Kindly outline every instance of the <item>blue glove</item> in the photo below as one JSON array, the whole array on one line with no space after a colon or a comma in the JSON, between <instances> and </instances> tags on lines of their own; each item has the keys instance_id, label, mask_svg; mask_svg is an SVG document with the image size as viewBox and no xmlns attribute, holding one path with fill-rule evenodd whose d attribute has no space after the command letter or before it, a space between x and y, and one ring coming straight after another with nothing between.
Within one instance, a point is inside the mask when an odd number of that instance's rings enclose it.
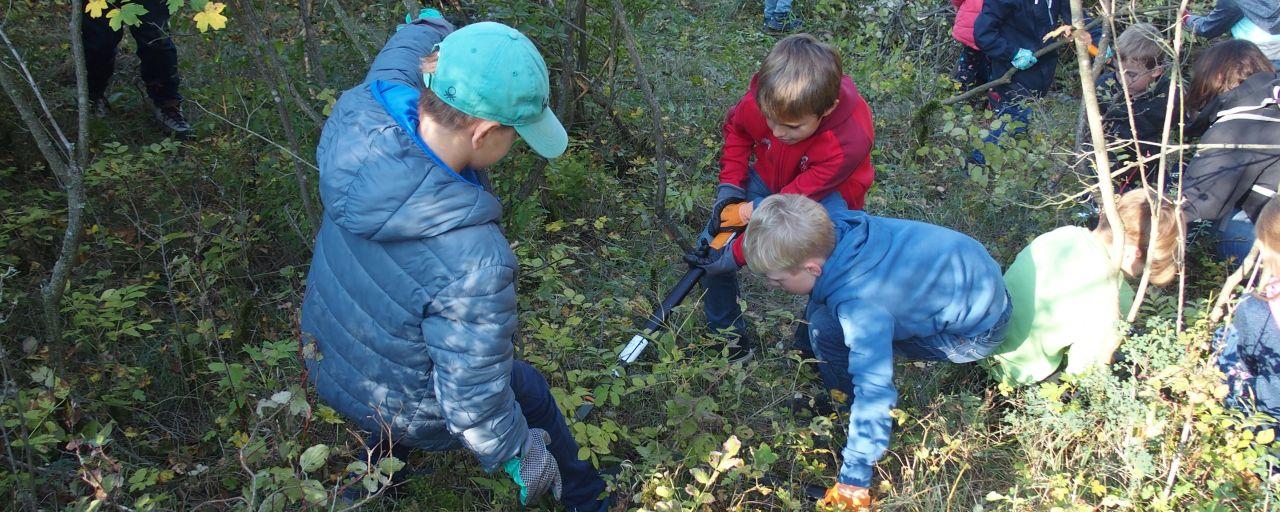
<instances>
[{"instance_id":1,"label":"blue glove","mask_svg":"<svg viewBox=\"0 0 1280 512\"><path fill-rule=\"evenodd\" d=\"M443 18L442 13L436 9L432 8L422 8L418 14L417 19L422 19ZM411 14L406 14L405 20L405 24L411 24L415 20Z\"/></svg>"},{"instance_id":2,"label":"blue glove","mask_svg":"<svg viewBox=\"0 0 1280 512\"><path fill-rule=\"evenodd\" d=\"M546 448L548 435L544 430L537 428L530 428L519 456L509 460L503 464L503 469L520 488L519 497L522 506L538 500L543 494L550 491L556 499L560 498L562 490L562 481L556 460Z\"/></svg>"},{"instance_id":3,"label":"blue glove","mask_svg":"<svg viewBox=\"0 0 1280 512\"><path fill-rule=\"evenodd\" d=\"M1019 70L1026 70L1035 65L1038 61L1031 50L1025 49L1019 49L1012 61L1012 65Z\"/></svg>"},{"instance_id":4,"label":"blue glove","mask_svg":"<svg viewBox=\"0 0 1280 512\"><path fill-rule=\"evenodd\" d=\"M684 256L684 261L693 267L701 268L705 271L707 276L725 275L735 272L740 268L732 252L732 245L719 249L712 249L706 240L702 240L698 248Z\"/></svg>"}]
</instances>

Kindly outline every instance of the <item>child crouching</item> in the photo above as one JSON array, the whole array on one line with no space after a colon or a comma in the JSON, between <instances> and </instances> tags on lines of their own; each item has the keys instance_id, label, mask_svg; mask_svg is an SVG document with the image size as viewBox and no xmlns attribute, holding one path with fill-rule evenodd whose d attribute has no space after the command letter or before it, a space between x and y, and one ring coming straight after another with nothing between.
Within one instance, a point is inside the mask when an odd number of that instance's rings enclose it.
<instances>
[{"instance_id":1,"label":"child crouching","mask_svg":"<svg viewBox=\"0 0 1280 512\"><path fill-rule=\"evenodd\" d=\"M1280 202L1273 198L1264 207L1256 222L1256 236L1260 247L1261 263L1269 281L1256 292L1241 302L1235 312L1231 324L1220 330L1217 342L1220 348L1219 365L1226 377L1230 392L1227 403L1239 409L1264 413L1274 418L1280 418Z\"/></svg>"},{"instance_id":2,"label":"child crouching","mask_svg":"<svg viewBox=\"0 0 1280 512\"><path fill-rule=\"evenodd\" d=\"M1182 221L1174 204L1154 191L1139 189L1122 195L1117 206L1124 238L1123 247L1113 247L1113 230L1104 215L1094 230L1073 226L1062 227L1039 236L1020 252L1005 274L1005 283L1014 304L1014 311L1006 337L991 359L993 376L1009 384L1029 384L1041 381L1056 373L1066 358L1065 374L1079 374L1091 366L1108 364L1122 340L1117 325L1132 303L1134 292L1125 279L1139 276L1147 261L1151 261L1150 282L1157 287L1169 283L1176 275L1176 257L1180 253ZM1160 216L1157 227L1152 229L1151 217L1154 205L1159 205ZM1154 248L1148 244L1153 236L1155 240Z\"/></svg>"},{"instance_id":3,"label":"child crouching","mask_svg":"<svg viewBox=\"0 0 1280 512\"><path fill-rule=\"evenodd\" d=\"M892 422L889 414L898 397L893 381L893 354L909 358L964 363L984 358L1001 343L1010 314L1010 302L997 264L978 241L955 231L924 223L871 216L861 211L828 211L812 199L801 195L780 194L764 199L749 222L744 238L744 258L753 272L764 275L772 286L794 294L811 295L806 317L810 327L804 334L818 359L823 384L838 402L849 403L851 418L837 485L827 491L827 505L864 506L868 504L872 467L887 449Z\"/></svg>"}]
</instances>

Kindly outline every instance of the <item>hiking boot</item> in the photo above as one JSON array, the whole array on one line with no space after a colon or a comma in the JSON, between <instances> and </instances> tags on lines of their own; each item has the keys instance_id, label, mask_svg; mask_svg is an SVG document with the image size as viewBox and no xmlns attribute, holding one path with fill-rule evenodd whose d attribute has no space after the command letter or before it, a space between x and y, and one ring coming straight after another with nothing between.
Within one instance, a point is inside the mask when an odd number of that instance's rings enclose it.
<instances>
[{"instance_id":1,"label":"hiking boot","mask_svg":"<svg viewBox=\"0 0 1280 512\"><path fill-rule=\"evenodd\" d=\"M192 129L185 118L179 101L171 101L164 104L153 104L154 113L157 119L163 127L174 135L180 137L184 137L191 134Z\"/></svg>"},{"instance_id":2,"label":"hiking boot","mask_svg":"<svg viewBox=\"0 0 1280 512\"><path fill-rule=\"evenodd\" d=\"M779 32L789 32L801 28L803 25L802 21L789 13L778 15L766 16L764 22L764 28L766 31Z\"/></svg>"},{"instance_id":3,"label":"hiking boot","mask_svg":"<svg viewBox=\"0 0 1280 512\"><path fill-rule=\"evenodd\" d=\"M111 108L109 102L105 96L96 97L90 98L89 103L90 113L96 118L101 119L105 119L109 117L111 113Z\"/></svg>"}]
</instances>

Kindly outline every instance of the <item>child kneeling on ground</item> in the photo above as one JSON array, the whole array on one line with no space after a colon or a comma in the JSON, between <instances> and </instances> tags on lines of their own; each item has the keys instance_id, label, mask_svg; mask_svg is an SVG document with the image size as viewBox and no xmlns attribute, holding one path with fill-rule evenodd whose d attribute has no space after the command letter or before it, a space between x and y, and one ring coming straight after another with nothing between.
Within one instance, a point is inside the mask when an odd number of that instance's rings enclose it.
<instances>
[{"instance_id":1,"label":"child kneeling on ground","mask_svg":"<svg viewBox=\"0 0 1280 512\"><path fill-rule=\"evenodd\" d=\"M771 286L793 294L810 295L806 316L809 328L803 331L818 360L823 384L837 402L850 405L848 438L837 484L827 491L827 505L864 506L869 504L872 467L887 449L892 424L889 412L896 405L897 392L893 382L893 354L915 359L967 363L987 357L1001 342L1012 310L998 265L979 242L961 233L925 223L871 216L861 211L828 212L818 203L802 195L784 194L768 196L754 213L745 233L744 254L751 271L766 276Z\"/></svg>"},{"instance_id":2,"label":"child kneeling on ground","mask_svg":"<svg viewBox=\"0 0 1280 512\"><path fill-rule=\"evenodd\" d=\"M804 194L831 210L862 209L867 191L872 185L874 171L870 157L874 134L871 110L841 66L841 58L834 48L807 34L796 34L779 41L766 57L744 96L727 114L723 127L724 141L716 198L703 239L708 242L722 230L723 212L741 220L734 228L750 220L754 208L763 198L776 193ZM727 333L730 360L739 361L751 356L754 344L738 303L737 270L742 264L740 243L735 243L732 250L720 253L721 258L697 263L722 268L723 272L710 272L701 282L706 290L703 303L710 331Z\"/></svg>"},{"instance_id":3,"label":"child kneeling on ground","mask_svg":"<svg viewBox=\"0 0 1280 512\"><path fill-rule=\"evenodd\" d=\"M1244 299L1235 310L1231 324L1222 328L1218 334L1219 366L1226 377L1229 388L1228 403L1238 409L1263 413L1275 419L1280 418L1280 200L1272 198L1263 208L1256 222L1257 242L1260 246L1261 263L1269 281L1252 295Z\"/></svg>"},{"instance_id":4,"label":"child kneeling on ground","mask_svg":"<svg viewBox=\"0 0 1280 512\"><path fill-rule=\"evenodd\" d=\"M304 342L316 352L305 361L319 396L339 413L374 434L367 441L375 459L394 452L402 459L409 449L436 451L464 448L473 453L486 471L506 471L520 488L520 503L531 504L543 493L556 495L570 512L601 512L609 508L605 484L590 463L578 459L578 447L542 375L531 365L514 359L512 339L517 327L516 260L499 224L502 209L477 172L504 158L519 134L541 156L554 159L566 149L567 133L548 107L549 83L545 62L532 42L516 29L497 23L478 23L456 30L431 9L418 20L400 27L379 53L363 83L342 94L324 127L317 151L324 216L317 238L300 319Z\"/></svg>"},{"instance_id":5,"label":"child kneeling on ground","mask_svg":"<svg viewBox=\"0 0 1280 512\"><path fill-rule=\"evenodd\" d=\"M1078 374L1093 366L1109 364L1122 339L1118 324L1132 303L1134 292L1125 279L1140 276L1147 261L1151 262L1150 283L1159 286L1170 283L1176 275L1176 259L1181 249L1180 231L1182 220L1175 205L1153 190L1138 189L1124 194L1117 205L1123 238L1123 247L1113 246L1113 230L1105 216L1100 217L1098 227L1092 230L1075 226L1062 227L1039 236L1020 252L1005 274L1005 283L1014 305L1013 312L1004 341L989 360L993 376L1008 384L1030 384L1044 380L1058 372L1065 357L1065 374ZM1154 205L1158 205L1160 215L1156 229L1152 229L1151 216Z\"/></svg>"}]
</instances>

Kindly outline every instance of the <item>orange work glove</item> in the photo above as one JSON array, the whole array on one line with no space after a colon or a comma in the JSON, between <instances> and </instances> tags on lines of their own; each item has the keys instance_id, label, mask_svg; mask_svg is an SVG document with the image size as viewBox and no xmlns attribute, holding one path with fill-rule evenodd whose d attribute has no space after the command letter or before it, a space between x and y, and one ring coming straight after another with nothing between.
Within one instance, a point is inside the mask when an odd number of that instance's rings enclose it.
<instances>
[{"instance_id":1,"label":"orange work glove","mask_svg":"<svg viewBox=\"0 0 1280 512\"><path fill-rule=\"evenodd\" d=\"M856 511L871 507L871 497L867 488L846 484L837 483L827 490L822 500L817 503L821 507L833 507L839 510Z\"/></svg>"},{"instance_id":2,"label":"orange work glove","mask_svg":"<svg viewBox=\"0 0 1280 512\"><path fill-rule=\"evenodd\" d=\"M720 226L721 232L714 237L710 244L711 248L716 249L723 248L736 231L739 231L746 226L747 221L742 214L744 213L740 207L741 204L752 204L748 202L743 203L729 205L721 210L720 219Z\"/></svg>"}]
</instances>

